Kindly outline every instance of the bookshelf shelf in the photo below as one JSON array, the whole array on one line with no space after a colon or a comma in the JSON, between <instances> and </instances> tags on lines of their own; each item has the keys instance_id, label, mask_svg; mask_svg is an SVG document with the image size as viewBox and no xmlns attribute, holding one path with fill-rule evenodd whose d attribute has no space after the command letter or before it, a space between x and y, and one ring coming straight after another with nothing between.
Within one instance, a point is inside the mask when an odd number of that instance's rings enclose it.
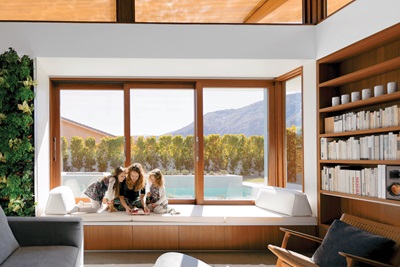
<instances>
[{"instance_id":1,"label":"bookshelf shelf","mask_svg":"<svg viewBox=\"0 0 400 267\"><path fill-rule=\"evenodd\" d=\"M331 156L330 150L325 150L331 141L333 144L346 142L359 141L360 146L365 144L365 138L371 138L376 143L379 138L388 135L400 137L400 124L392 123L387 124L385 109L400 108L400 87L396 93L383 95L336 106L332 106L332 97L359 91L365 88L370 88L373 92L373 86L381 84L386 88L386 83L394 81L400 86L400 23L318 60L317 65L317 92L318 106L317 110L318 120L317 146L320 157L318 161L318 222L321 237L325 234L330 224L344 213L348 213L374 220L400 226L400 221L397 216L400 212L400 198L396 200L386 199L386 172L387 166L400 166L400 160L398 156L382 157L372 153L373 156L348 156L337 153L340 157ZM339 177L336 173L331 178L331 171L341 170L342 166L346 166L351 171L357 171L362 170L364 175L375 173L374 179L381 182L368 186L380 185L373 190L379 191L378 197L370 197L377 195L368 193L364 190L360 193L360 187L356 187L354 182L356 176L339 176L342 181L353 190L343 190L343 186L338 189L337 184L329 184ZM397 148L397 139L393 139L383 147L389 144L391 152L396 154ZM346 124L341 128L337 128L337 121L347 121L350 115L350 127ZM325 158L361 158L361 160L329 160ZM366 181L366 176L362 176L361 180L357 177L357 181ZM351 116L356 116L357 123L355 128L354 121ZM368 127L359 127L358 123L364 126L365 120ZM379 123L375 124L377 118L382 119ZM387 158L398 158L395 160L387 160ZM368 146L374 148L377 154L376 146ZM357 194L351 194L347 192L357 192ZM364 160L369 157L374 160Z\"/></svg>"},{"instance_id":2,"label":"bookshelf shelf","mask_svg":"<svg viewBox=\"0 0 400 267\"><path fill-rule=\"evenodd\" d=\"M336 113L342 111L352 110L358 108L366 107L367 106L376 105L393 102L397 101L400 97L400 91L391 94L387 94L380 96L369 98L370 99L360 100L355 102L351 102L346 104L342 104L337 106L331 106L319 109L319 113L321 114L326 113Z\"/></svg>"},{"instance_id":3,"label":"bookshelf shelf","mask_svg":"<svg viewBox=\"0 0 400 267\"><path fill-rule=\"evenodd\" d=\"M400 126L392 126L394 127L389 127L372 129L355 131L342 132L338 133L334 133L320 134L320 137L333 138L338 138L351 136L366 135L375 134L392 132L397 131L395 132L400 131Z\"/></svg>"},{"instance_id":4,"label":"bookshelf shelf","mask_svg":"<svg viewBox=\"0 0 400 267\"><path fill-rule=\"evenodd\" d=\"M320 164L336 164L355 165L400 165L400 160L320 160Z\"/></svg>"},{"instance_id":5,"label":"bookshelf shelf","mask_svg":"<svg viewBox=\"0 0 400 267\"><path fill-rule=\"evenodd\" d=\"M327 87L335 87L358 81L378 75L387 72L400 68L400 56L392 59L385 62L380 63L376 65L359 70L352 73L335 78L319 84L320 88Z\"/></svg>"},{"instance_id":6,"label":"bookshelf shelf","mask_svg":"<svg viewBox=\"0 0 400 267\"><path fill-rule=\"evenodd\" d=\"M387 205L393 205L397 207L399 204L400 206L400 201L395 200L391 200L378 198L373 197L361 196L343 193L338 192L321 190L321 194L334 197L345 198L359 200L376 203Z\"/></svg>"}]
</instances>

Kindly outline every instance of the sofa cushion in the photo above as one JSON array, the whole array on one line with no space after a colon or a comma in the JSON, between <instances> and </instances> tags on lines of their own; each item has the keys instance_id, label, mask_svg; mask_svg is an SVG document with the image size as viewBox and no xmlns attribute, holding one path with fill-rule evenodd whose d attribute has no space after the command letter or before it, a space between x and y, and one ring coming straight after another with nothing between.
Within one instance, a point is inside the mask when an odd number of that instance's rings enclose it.
<instances>
[{"instance_id":1,"label":"sofa cushion","mask_svg":"<svg viewBox=\"0 0 400 267\"><path fill-rule=\"evenodd\" d=\"M75 197L70 187L66 186L58 186L50 191L46 206L45 213L48 214L57 215L66 214L74 208L75 204Z\"/></svg>"},{"instance_id":2,"label":"sofa cushion","mask_svg":"<svg viewBox=\"0 0 400 267\"><path fill-rule=\"evenodd\" d=\"M19 246L19 245L12 232L10 228L8 223L7 218L3 210L0 205L0 241L1 239L0 246L0 264L6 260Z\"/></svg>"},{"instance_id":3,"label":"sofa cushion","mask_svg":"<svg viewBox=\"0 0 400 267\"><path fill-rule=\"evenodd\" d=\"M311 208L306 195L300 191L289 189L269 186L264 188L260 188L259 192L255 201L255 205L261 208L276 212L290 216L311 216L312 214Z\"/></svg>"},{"instance_id":4,"label":"sofa cushion","mask_svg":"<svg viewBox=\"0 0 400 267\"><path fill-rule=\"evenodd\" d=\"M0 266L5 267L26 266L55 267L53 266L62 267L78 266L77 261L79 254L79 248L71 246L31 246L27 247L20 247Z\"/></svg>"},{"instance_id":5,"label":"sofa cushion","mask_svg":"<svg viewBox=\"0 0 400 267\"><path fill-rule=\"evenodd\" d=\"M323 241L312 257L312 260L321 267L328 266L346 266L346 258L338 254L338 252L343 252L366 258L372 259L383 262L387 262L390 258L393 252L393 248L395 242L387 238L373 234L352 226L340 220L335 220L329 229Z\"/></svg>"}]
</instances>

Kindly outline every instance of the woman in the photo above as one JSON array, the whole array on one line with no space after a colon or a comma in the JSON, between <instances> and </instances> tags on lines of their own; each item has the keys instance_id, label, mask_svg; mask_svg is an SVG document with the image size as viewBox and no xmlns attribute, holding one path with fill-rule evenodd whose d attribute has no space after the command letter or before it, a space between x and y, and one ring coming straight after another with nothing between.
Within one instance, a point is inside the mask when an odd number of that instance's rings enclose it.
<instances>
[{"instance_id":1,"label":"woman","mask_svg":"<svg viewBox=\"0 0 400 267\"><path fill-rule=\"evenodd\" d=\"M144 172L141 164L135 163L129 167L126 179L121 183L119 200L120 204L118 210L125 210L127 214L133 214L137 212L138 208L142 208L146 214L149 212L145 202L145 183Z\"/></svg>"}]
</instances>

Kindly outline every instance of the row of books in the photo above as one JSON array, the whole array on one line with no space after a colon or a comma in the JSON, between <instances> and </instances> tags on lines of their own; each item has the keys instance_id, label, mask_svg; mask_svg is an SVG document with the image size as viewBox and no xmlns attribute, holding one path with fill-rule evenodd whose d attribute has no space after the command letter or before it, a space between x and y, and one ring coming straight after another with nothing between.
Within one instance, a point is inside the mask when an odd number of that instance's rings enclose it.
<instances>
[{"instance_id":1,"label":"row of books","mask_svg":"<svg viewBox=\"0 0 400 267\"><path fill-rule=\"evenodd\" d=\"M321 137L320 142L321 147L320 156L321 160L400 160L400 134L389 132L388 134L374 135L359 137L350 137L345 140Z\"/></svg>"},{"instance_id":2,"label":"row of books","mask_svg":"<svg viewBox=\"0 0 400 267\"><path fill-rule=\"evenodd\" d=\"M375 111L367 111L351 112L331 117L325 118L325 133L336 133L350 131L364 130L396 126L400 125L399 119L400 108L398 105L394 105Z\"/></svg>"},{"instance_id":3,"label":"row of books","mask_svg":"<svg viewBox=\"0 0 400 267\"><path fill-rule=\"evenodd\" d=\"M380 198L386 198L386 165L379 165L375 168L363 168L363 169L341 165L333 167L324 166L321 172L321 189L324 190L344 193L365 196Z\"/></svg>"}]
</instances>

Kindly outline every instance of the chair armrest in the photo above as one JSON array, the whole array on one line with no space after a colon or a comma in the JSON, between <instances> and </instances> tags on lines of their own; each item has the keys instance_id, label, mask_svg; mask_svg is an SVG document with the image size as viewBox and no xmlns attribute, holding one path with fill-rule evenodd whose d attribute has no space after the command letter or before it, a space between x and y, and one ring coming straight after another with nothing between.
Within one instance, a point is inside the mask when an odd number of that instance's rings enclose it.
<instances>
[{"instance_id":1,"label":"chair armrest","mask_svg":"<svg viewBox=\"0 0 400 267\"><path fill-rule=\"evenodd\" d=\"M293 235L310 240L318 243L322 243L322 238L317 237L307 234L299 232L289 229L280 227L280 230L286 233L284 234L287 235Z\"/></svg>"},{"instance_id":2,"label":"chair armrest","mask_svg":"<svg viewBox=\"0 0 400 267\"><path fill-rule=\"evenodd\" d=\"M346 257L347 265L349 267L355 266L356 263L359 262L365 263L372 266L381 267L392 267L394 266L390 265L384 263L369 259L346 253L342 252L339 252L340 255Z\"/></svg>"},{"instance_id":3,"label":"chair armrest","mask_svg":"<svg viewBox=\"0 0 400 267\"><path fill-rule=\"evenodd\" d=\"M59 245L74 246L82 249L83 241L83 227L82 218L74 217L7 217L9 225L14 235L20 246L40 246Z\"/></svg>"}]
</instances>

